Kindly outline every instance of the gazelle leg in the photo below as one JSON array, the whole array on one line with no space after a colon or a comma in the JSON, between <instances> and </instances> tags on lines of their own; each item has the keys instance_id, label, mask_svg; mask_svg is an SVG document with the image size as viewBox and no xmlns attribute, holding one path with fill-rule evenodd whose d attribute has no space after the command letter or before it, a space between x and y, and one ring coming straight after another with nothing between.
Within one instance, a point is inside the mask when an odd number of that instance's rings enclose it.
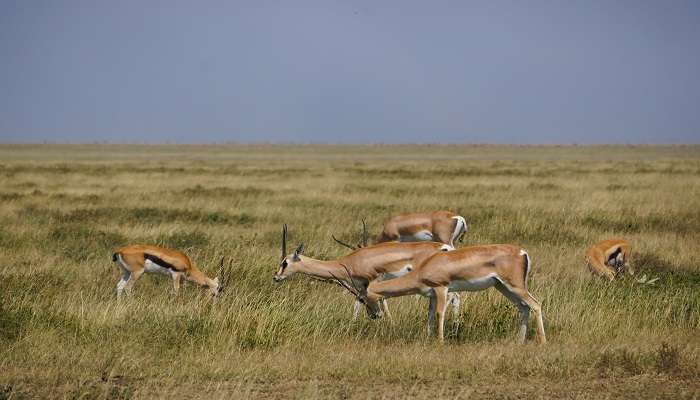
<instances>
[{"instance_id":1,"label":"gazelle leg","mask_svg":"<svg viewBox=\"0 0 700 400\"><path fill-rule=\"evenodd\" d=\"M124 290L125 290L130 294L134 284L143 274L146 271L143 269L131 272L130 276L124 286Z\"/></svg>"},{"instance_id":2,"label":"gazelle leg","mask_svg":"<svg viewBox=\"0 0 700 400\"><path fill-rule=\"evenodd\" d=\"M438 324L437 330L439 339L442 344L444 341L444 323L445 315L447 304L447 297L448 289L445 287L438 287L434 289L435 293L436 301L436 309Z\"/></svg>"},{"instance_id":3,"label":"gazelle leg","mask_svg":"<svg viewBox=\"0 0 700 400\"><path fill-rule=\"evenodd\" d=\"M381 301L381 305L387 317L390 322L393 322L393 318L390 312L388 307L388 303L386 299L382 299Z\"/></svg>"},{"instance_id":4,"label":"gazelle leg","mask_svg":"<svg viewBox=\"0 0 700 400\"><path fill-rule=\"evenodd\" d=\"M180 289L181 283L182 274L178 272L173 272L172 275L174 291L175 294L178 294Z\"/></svg>"},{"instance_id":5,"label":"gazelle leg","mask_svg":"<svg viewBox=\"0 0 700 400\"><path fill-rule=\"evenodd\" d=\"M533 296L529 292L525 291L523 298L535 314L536 322L536 326L538 339L541 344L546 344L546 338L543 321L543 315L539 301Z\"/></svg>"},{"instance_id":6,"label":"gazelle leg","mask_svg":"<svg viewBox=\"0 0 700 400\"><path fill-rule=\"evenodd\" d=\"M436 308L437 304L437 300L434 293L433 294L433 295L429 297L429 304L428 315L427 330L428 336L431 336L433 332L433 327L435 319Z\"/></svg>"},{"instance_id":7,"label":"gazelle leg","mask_svg":"<svg viewBox=\"0 0 700 400\"><path fill-rule=\"evenodd\" d=\"M353 309L352 320L356 320L362 307L362 303L358 300L356 300L354 304Z\"/></svg>"},{"instance_id":8,"label":"gazelle leg","mask_svg":"<svg viewBox=\"0 0 700 400\"><path fill-rule=\"evenodd\" d=\"M130 272L127 270L123 269L123 274L121 279L120 280L117 285L117 296L118 298L122 296L124 289L124 288L128 281L130 277Z\"/></svg>"},{"instance_id":9,"label":"gazelle leg","mask_svg":"<svg viewBox=\"0 0 700 400\"><path fill-rule=\"evenodd\" d=\"M529 318L530 307L521 294L516 292L516 289L511 289L501 282L498 282L495 286L496 289L513 303L517 307L521 317L520 327L518 334L518 339L521 344L525 342L527 333Z\"/></svg>"},{"instance_id":10,"label":"gazelle leg","mask_svg":"<svg viewBox=\"0 0 700 400\"><path fill-rule=\"evenodd\" d=\"M460 305L461 301L460 294L455 292L451 292L453 293L448 293L448 302L449 304L452 308L452 318L456 320L459 316Z\"/></svg>"},{"instance_id":11,"label":"gazelle leg","mask_svg":"<svg viewBox=\"0 0 700 400\"><path fill-rule=\"evenodd\" d=\"M523 288L508 288L503 284L499 282L495 287L515 303L514 298L518 300L516 304L521 312L521 314L525 319L529 314L530 309L534 312L536 320L536 327L538 340L542 344L546 343L546 338L543 321L543 316L540 303L533 295ZM521 327L521 332L527 330L527 320L524 321L525 328ZM520 335L523 342L524 340L524 335ZM527 309L527 314L524 314L523 310Z\"/></svg>"}]
</instances>

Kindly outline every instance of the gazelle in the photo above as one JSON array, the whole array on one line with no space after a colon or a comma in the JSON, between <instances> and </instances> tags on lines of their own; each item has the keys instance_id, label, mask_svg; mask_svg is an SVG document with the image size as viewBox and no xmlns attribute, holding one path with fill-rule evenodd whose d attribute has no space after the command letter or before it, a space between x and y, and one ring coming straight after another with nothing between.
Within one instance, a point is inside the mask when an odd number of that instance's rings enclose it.
<instances>
[{"instance_id":1,"label":"gazelle","mask_svg":"<svg viewBox=\"0 0 700 400\"><path fill-rule=\"evenodd\" d=\"M409 242L414 241L433 241L455 246L454 241L462 239L468 228L465 218L448 211L433 211L435 212L414 213L397 215L389 219L385 224L382 232L377 237L374 243L381 243L391 241ZM361 242L354 246L341 241L333 236L331 237L338 243L349 248L354 249L367 246L367 233L365 221L362 220L363 228Z\"/></svg>"},{"instance_id":2,"label":"gazelle","mask_svg":"<svg viewBox=\"0 0 700 400\"><path fill-rule=\"evenodd\" d=\"M423 263L406 275L389 281L372 281L365 290L340 280L336 281L356 296L358 300L364 303L371 318L376 318L382 314L377 302L387 298L417 294L429 297L430 301L428 322L430 328L437 312L438 336L441 342L444 340L444 321L448 292L478 291L494 287L514 304L520 312L521 322L518 336L521 342L525 341L530 310L536 314L537 334L541 344L546 342L540 302L527 289L527 279L531 268L529 254L519 246L501 244L467 247L448 252L434 254ZM349 263L348 274L352 274L354 267Z\"/></svg>"},{"instance_id":3,"label":"gazelle","mask_svg":"<svg viewBox=\"0 0 700 400\"><path fill-rule=\"evenodd\" d=\"M297 273L305 274L319 280L332 282L340 278L344 283L364 288L372 282L378 279L393 279L408 273L417 265L435 253L441 251L448 251L454 249L450 246L442 243L432 242L418 242L408 243L392 242L379 244L358 249L347 255L335 260L324 261L311 258L303 255L303 242L291 253L287 253L287 226L284 225L282 235L282 252L278 270L273 278L275 282L280 282ZM356 302L352 318L356 318L362 306L361 302ZM353 264L353 273L347 274L343 265ZM458 299L452 302L453 310L456 315L459 304ZM382 302L382 307L388 311L386 302Z\"/></svg>"},{"instance_id":4,"label":"gazelle","mask_svg":"<svg viewBox=\"0 0 700 400\"><path fill-rule=\"evenodd\" d=\"M609 239L597 243L589 248L586 254L586 260L589 270L593 273L606 277L611 281L627 272L631 275L635 274L630 264L631 258L631 246L629 242L623 239Z\"/></svg>"},{"instance_id":5,"label":"gazelle","mask_svg":"<svg viewBox=\"0 0 700 400\"><path fill-rule=\"evenodd\" d=\"M115 251L112 257L112 262L117 262L122 272L122 277L117 286L117 296L121 296L125 290L129 292L137 280L145 273L160 273L172 277L175 293L179 291L181 281L183 277L187 280L208 288L212 296L218 296L224 289L227 283L233 261L229 262L228 270L224 272L224 259L222 258L219 270L220 276L213 279L209 278L191 262L188 256L181 251L150 245L129 245Z\"/></svg>"}]
</instances>

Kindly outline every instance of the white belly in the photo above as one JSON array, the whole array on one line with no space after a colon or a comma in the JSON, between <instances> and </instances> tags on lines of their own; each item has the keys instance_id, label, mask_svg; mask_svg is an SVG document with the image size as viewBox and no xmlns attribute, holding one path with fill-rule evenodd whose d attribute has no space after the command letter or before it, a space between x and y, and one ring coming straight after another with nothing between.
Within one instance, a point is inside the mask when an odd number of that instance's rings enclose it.
<instances>
[{"instance_id":1,"label":"white belly","mask_svg":"<svg viewBox=\"0 0 700 400\"><path fill-rule=\"evenodd\" d=\"M484 290L491 287L495 285L497 281L496 275L497 274L493 273L482 277L469 280L458 280L451 282L448 288L450 292L471 291L479 291Z\"/></svg>"},{"instance_id":2,"label":"white belly","mask_svg":"<svg viewBox=\"0 0 700 400\"><path fill-rule=\"evenodd\" d=\"M425 241L429 241L433 240L433 236L432 232L425 230L417 232L415 234L411 235L404 235L400 236L400 241L402 242Z\"/></svg>"},{"instance_id":3,"label":"white belly","mask_svg":"<svg viewBox=\"0 0 700 400\"><path fill-rule=\"evenodd\" d=\"M158 273L166 275L171 275L171 270L167 268L161 266L155 263L150 260L145 260L144 265L145 272L150 273Z\"/></svg>"},{"instance_id":4,"label":"white belly","mask_svg":"<svg viewBox=\"0 0 700 400\"><path fill-rule=\"evenodd\" d=\"M407 264L407 265L397 271L387 272L383 274L383 280L388 280L397 278L405 275L411 271L412 270L412 266L411 264Z\"/></svg>"}]
</instances>

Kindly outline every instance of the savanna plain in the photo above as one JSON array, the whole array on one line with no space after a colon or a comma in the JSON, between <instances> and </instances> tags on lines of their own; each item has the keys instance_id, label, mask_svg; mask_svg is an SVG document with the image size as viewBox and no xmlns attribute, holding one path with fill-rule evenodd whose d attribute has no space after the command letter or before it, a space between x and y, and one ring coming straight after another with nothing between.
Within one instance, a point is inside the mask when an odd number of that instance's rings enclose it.
<instances>
[{"instance_id":1,"label":"savanna plain","mask_svg":"<svg viewBox=\"0 0 700 400\"><path fill-rule=\"evenodd\" d=\"M233 145L209 146L152 145L0 145L0 399L43 398L332 398L337 399L398 398L699 398L700 385L700 146L427 146ZM527 344L516 344L518 315L514 306L494 290L463 294L460 315L447 315L445 345L426 335L427 298L409 297L390 300L394 320L351 319L352 297L340 287L298 275L278 285L271 279L279 265L281 224L289 224L290 247L304 241L309 256L325 260L348 252L330 239L332 234L357 243L363 217L371 234L378 233L384 220L395 213L447 209L464 216L470 227L462 245L512 242L527 249L533 261L529 289L542 301L548 344L536 344L532 320ZM138 281L131 296L117 300L115 288L121 274L111 259L113 249L132 243L149 243L183 249L204 272L215 276L222 255L235 259L230 287L215 302L200 288L186 284L175 297L169 278L147 274ZM584 264L584 249L595 241L619 236L632 241L635 276L610 283L590 276Z\"/></svg>"}]
</instances>

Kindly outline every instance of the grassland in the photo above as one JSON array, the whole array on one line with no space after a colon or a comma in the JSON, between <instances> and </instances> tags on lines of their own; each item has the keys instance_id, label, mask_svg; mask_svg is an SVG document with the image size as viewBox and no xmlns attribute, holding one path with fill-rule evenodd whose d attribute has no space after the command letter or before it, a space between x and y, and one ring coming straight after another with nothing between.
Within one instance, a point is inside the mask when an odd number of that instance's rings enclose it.
<instances>
[{"instance_id":1,"label":"grassland","mask_svg":"<svg viewBox=\"0 0 700 400\"><path fill-rule=\"evenodd\" d=\"M241 146L1 145L0 156L0 398L341 398L699 398L700 384L700 146L652 147L381 146ZM352 298L337 287L298 277L279 285L271 281L278 264L280 225L289 224L291 242L305 241L308 255L324 259L339 256L344 250L329 239L332 232L348 239L359 233L359 219L365 217L373 233L385 218L401 211L449 209L467 217L471 227L464 244L513 242L528 248L533 261L530 289L543 303L548 345L514 344L518 312L494 290L464 295L461 315L448 320L444 347L424 335L427 300L406 297L392 301L396 321L349 320ZM117 302L114 289L120 273L110 259L112 248L137 241L183 248L200 267L212 274L222 254L236 258L232 290L214 303L198 288L186 285L178 297L171 295L171 282L160 276L144 276L131 297ZM630 279L611 284L589 277L582 256L588 244L614 235L633 241L635 266L640 274L661 278L653 285L642 285Z\"/></svg>"}]
</instances>

